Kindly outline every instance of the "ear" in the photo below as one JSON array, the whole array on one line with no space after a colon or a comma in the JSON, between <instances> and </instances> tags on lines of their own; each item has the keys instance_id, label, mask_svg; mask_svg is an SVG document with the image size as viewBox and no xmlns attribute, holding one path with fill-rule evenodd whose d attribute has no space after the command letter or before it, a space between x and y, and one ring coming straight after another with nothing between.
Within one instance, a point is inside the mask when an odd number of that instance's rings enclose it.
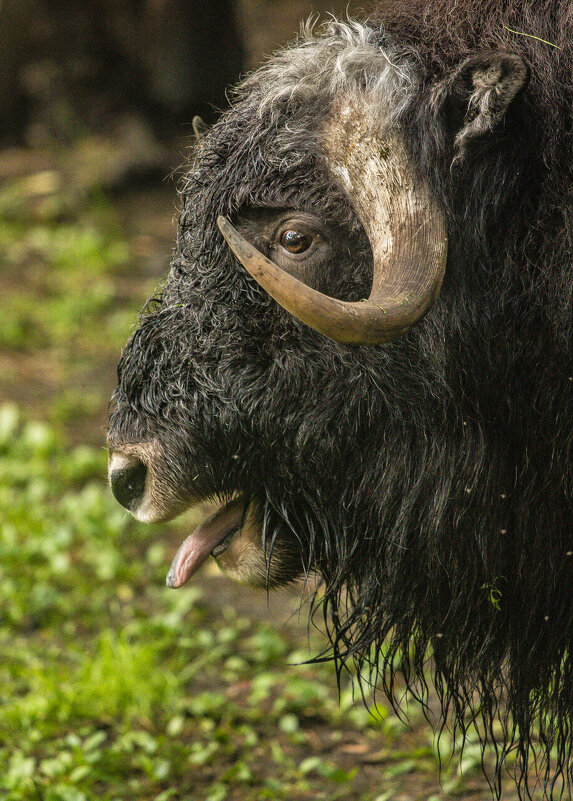
<instances>
[{"instance_id":1,"label":"ear","mask_svg":"<svg viewBox=\"0 0 573 801\"><path fill-rule=\"evenodd\" d=\"M467 149L474 142L494 131L505 118L512 103L527 84L529 77L529 68L521 56L505 51L495 50L478 54L470 57L460 64L453 74L443 81L435 90L434 101L454 123L457 129L454 142L456 153L454 161L463 158Z\"/></svg>"}]
</instances>

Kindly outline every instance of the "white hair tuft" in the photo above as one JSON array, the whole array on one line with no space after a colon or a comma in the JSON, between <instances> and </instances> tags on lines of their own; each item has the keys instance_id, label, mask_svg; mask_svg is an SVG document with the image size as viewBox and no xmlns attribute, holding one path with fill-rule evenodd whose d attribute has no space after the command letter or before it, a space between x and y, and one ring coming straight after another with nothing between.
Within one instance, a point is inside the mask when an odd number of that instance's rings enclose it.
<instances>
[{"instance_id":1,"label":"white hair tuft","mask_svg":"<svg viewBox=\"0 0 573 801\"><path fill-rule=\"evenodd\" d=\"M239 92L249 92L257 87L260 93L259 114L273 113L286 102L301 102L319 97L332 100L342 93L364 92L368 94L370 102L378 100L392 117L399 115L407 103L417 78L414 66L404 55L381 43L380 31L354 20L343 22L333 19L318 26L315 15L302 24L300 37L294 44L277 53L264 65L248 77L239 88Z\"/></svg>"}]
</instances>

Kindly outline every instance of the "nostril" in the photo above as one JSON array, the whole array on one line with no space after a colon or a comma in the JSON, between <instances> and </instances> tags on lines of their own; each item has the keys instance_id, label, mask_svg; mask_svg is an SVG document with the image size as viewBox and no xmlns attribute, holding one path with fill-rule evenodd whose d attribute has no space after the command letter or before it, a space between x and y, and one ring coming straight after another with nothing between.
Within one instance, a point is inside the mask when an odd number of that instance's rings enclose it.
<instances>
[{"instance_id":1,"label":"nostril","mask_svg":"<svg viewBox=\"0 0 573 801\"><path fill-rule=\"evenodd\" d=\"M138 507L145 493L145 484L147 472L147 468L145 464L135 457L130 457L129 462L124 458L111 457L109 477L112 491L117 501L128 510L133 511ZM114 467L114 460L117 465Z\"/></svg>"}]
</instances>

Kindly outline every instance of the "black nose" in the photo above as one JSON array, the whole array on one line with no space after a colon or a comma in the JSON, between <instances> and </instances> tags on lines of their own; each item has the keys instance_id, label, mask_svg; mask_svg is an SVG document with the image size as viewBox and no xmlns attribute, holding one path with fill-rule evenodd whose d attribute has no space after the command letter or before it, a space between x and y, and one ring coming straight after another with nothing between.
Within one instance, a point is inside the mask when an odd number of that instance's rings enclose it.
<instances>
[{"instance_id":1,"label":"black nose","mask_svg":"<svg viewBox=\"0 0 573 801\"><path fill-rule=\"evenodd\" d=\"M144 495L147 470L145 464L135 457L126 457L113 454L110 460L109 477L112 491L117 501L128 510L133 511L139 506Z\"/></svg>"}]
</instances>

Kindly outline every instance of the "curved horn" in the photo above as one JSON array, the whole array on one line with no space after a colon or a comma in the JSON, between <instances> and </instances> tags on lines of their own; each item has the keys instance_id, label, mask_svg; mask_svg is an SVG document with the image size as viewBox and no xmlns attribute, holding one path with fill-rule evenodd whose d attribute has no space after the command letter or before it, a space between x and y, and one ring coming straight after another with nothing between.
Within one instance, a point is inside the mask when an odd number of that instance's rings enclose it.
<instances>
[{"instance_id":1,"label":"curved horn","mask_svg":"<svg viewBox=\"0 0 573 801\"><path fill-rule=\"evenodd\" d=\"M425 314L438 296L446 266L447 246L445 215L426 183L420 180L397 131L386 132L382 138L363 109L348 101L330 121L324 134L326 162L331 173L351 202L371 243L374 264L372 290L367 301L345 302L325 295L311 288L280 268L252 247L223 216L218 219L219 228L238 259L259 284L284 308L306 324L335 341L351 344L378 344L390 341L406 331Z\"/></svg>"},{"instance_id":2,"label":"curved horn","mask_svg":"<svg viewBox=\"0 0 573 801\"><path fill-rule=\"evenodd\" d=\"M196 140L200 140L201 138L208 129L208 124L199 116L197 115L192 118L192 126L193 130Z\"/></svg>"}]
</instances>

